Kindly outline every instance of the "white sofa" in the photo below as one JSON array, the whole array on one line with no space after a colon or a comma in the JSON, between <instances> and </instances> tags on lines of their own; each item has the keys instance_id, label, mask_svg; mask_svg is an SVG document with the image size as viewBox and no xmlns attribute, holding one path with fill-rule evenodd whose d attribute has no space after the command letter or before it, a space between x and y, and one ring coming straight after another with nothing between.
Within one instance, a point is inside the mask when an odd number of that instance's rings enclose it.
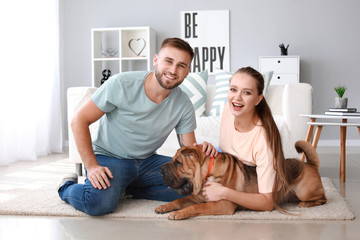
<instances>
[{"instance_id":1,"label":"white sofa","mask_svg":"<svg viewBox=\"0 0 360 240\"><path fill-rule=\"evenodd\" d=\"M294 143L298 140L304 140L307 132L307 119L299 116L299 114L312 114L312 86L306 83L295 83L297 84L277 85L269 85L268 92L266 98L271 109L275 120L280 131L282 139L284 151L286 157L299 157L294 148ZM208 85L207 89L206 112L205 116L197 118L197 128L194 132L198 143L205 141L212 143L215 147L219 145L220 123L221 117L208 116L211 107L215 92L215 85ZM68 111L68 127L74 114L97 89L92 87L75 87L68 89L67 93ZM175 132L173 131L163 145L157 152L164 155L173 156L179 146ZM71 129L69 126L69 157L72 162L81 163L81 159L77 150ZM92 133L97 130L97 122L89 126Z\"/></svg>"}]
</instances>

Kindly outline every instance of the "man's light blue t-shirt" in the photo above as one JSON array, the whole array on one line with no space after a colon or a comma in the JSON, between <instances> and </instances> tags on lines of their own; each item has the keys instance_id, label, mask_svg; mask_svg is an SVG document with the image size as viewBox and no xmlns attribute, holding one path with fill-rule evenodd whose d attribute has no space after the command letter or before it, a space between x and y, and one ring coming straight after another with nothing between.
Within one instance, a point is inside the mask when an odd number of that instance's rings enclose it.
<instances>
[{"instance_id":1,"label":"man's light blue t-shirt","mask_svg":"<svg viewBox=\"0 0 360 240\"><path fill-rule=\"evenodd\" d=\"M194 108L188 96L178 87L174 88L168 96L159 104L154 103L146 96L144 85L146 78L151 72L125 72L111 77L98 89L92 97L92 99L99 109L106 113L100 120L99 129L93 140L93 148L95 153L117 158L144 159L155 153L158 148L160 148L168 136L175 127L177 134L185 134L196 130L196 122Z\"/></svg>"}]
</instances>

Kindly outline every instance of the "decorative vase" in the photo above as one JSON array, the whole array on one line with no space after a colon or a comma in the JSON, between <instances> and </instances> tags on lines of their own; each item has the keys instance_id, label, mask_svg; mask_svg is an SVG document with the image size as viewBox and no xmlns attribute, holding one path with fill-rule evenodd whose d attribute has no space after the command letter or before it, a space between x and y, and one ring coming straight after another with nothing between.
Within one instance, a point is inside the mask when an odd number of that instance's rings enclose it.
<instances>
[{"instance_id":1,"label":"decorative vase","mask_svg":"<svg viewBox=\"0 0 360 240\"><path fill-rule=\"evenodd\" d=\"M335 100L335 108L346 109L348 104L348 98L342 98L336 97Z\"/></svg>"},{"instance_id":2,"label":"decorative vase","mask_svg":"<svg viewBox=\"0 0 360 240\"><path fill-rule=\"evenodd\" d=\"M289 43L285 48L285 46L283 43L279 45L279 46L281 50L281 55L284 56L288 55L288 51Z\"/></svg>"}]
</instances>

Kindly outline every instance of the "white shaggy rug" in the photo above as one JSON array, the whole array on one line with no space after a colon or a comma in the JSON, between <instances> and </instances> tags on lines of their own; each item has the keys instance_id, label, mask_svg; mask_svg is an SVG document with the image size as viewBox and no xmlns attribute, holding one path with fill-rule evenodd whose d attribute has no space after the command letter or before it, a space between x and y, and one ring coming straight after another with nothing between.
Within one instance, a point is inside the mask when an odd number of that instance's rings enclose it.
<instances>
[{"instance_id":1,"label":"white shaggy rug","mask_svg":"<svg viewBox=\"0 0 360 240\"><path fill-rule=\"evenodd\" d=\"M270 212L244 211L238 211L233 215L211 216L205 216L195 217L198 219L210 219L214 220L218 219L227 220L317 220L353 220L355 217L347 202L339 193L330 179L326 178L322 178L323 183L328 201L325 205L318 206L310 208L300 208L295 204L287 204L286 207L290 212L299 214L299 216L294 216L282 214L275 210ZM60 199L54 186L50 186L45 188L32 191L10 190L9 194L17 195L13 199L6 201L0 203L0 215L21 215L44 216L56 216L85 217L89 216L80 211L76 210L71 206ZM169 214L156 214L154 211L155 208L164 203L159 201L126 199L128 200L121 200L115 212L104 216L110 218L135 218L162 219L167 218Z\"/></svg>"}]
</instances>

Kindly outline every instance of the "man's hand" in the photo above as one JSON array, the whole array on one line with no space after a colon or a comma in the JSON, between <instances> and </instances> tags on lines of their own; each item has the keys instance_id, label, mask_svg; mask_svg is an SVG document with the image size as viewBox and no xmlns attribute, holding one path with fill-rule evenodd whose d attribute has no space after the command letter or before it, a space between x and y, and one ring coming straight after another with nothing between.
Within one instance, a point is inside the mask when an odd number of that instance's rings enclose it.
<instances>
[{"instance_id":1,"label":"man's hand","mask_svg":"<svg viewBox=\"0 0 360 240\"><path fill-rule=\"evenodd\" d=\"M90 168L87 168L87 177L90 181L92 183L93 187L99 189L99 190L104 189L108 189L106 188L110 187L110 182L108 178L109 176L112 180L113 176L111 172L107 167L103 167L103 166L98 165Z\"/></svg>"},{"instance_id":2,"label":"man's hand","mask_svg":"<svg viewBox=\"0 0 360 240\"><path fill-rule=\"evenodd\" d=\"M206 155L212 157L216 157L218 155L218 151L216 149L212 144L207 142L204 142L201 144L198 145L202 145L202 151L206 153ZM194 143L194 147L195 146L198 144Z\"/></svg>"}]
</instances>

